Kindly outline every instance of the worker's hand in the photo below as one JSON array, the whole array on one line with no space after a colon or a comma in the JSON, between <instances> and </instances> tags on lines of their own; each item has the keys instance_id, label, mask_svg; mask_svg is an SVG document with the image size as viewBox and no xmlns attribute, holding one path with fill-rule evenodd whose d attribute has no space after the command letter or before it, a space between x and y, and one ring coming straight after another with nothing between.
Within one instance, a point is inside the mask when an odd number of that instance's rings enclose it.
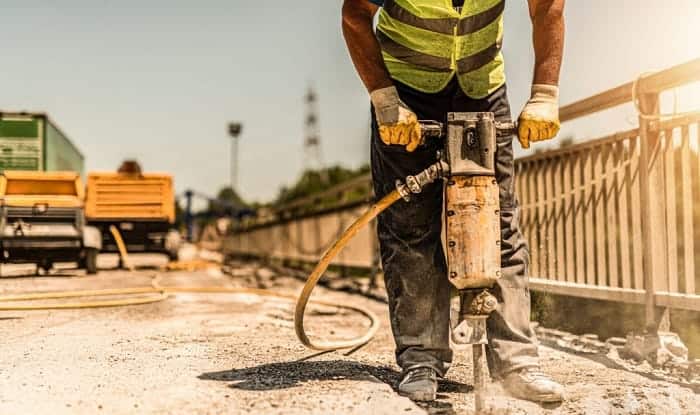
<instances>
[{"instance_id":1,"label":"worker's hand","mask_svg":"<svg viewBox=\"0 0 700 415\"><path fill-rule=\"evenodd\" d=\"M375 109L375 113L379 129L379 134L382 141L387 145L404 145L407 152L413 152L421 142L421 129L416 114L407 107L400 99L396 87L392 86L372 91L370 96Z\"/></svg>"},{"instance_id":2,"label":"worker's hand","mask_svg":"<svg viewBox=\"0 0 700 415\"><path fill-rule=\"evenodd\" d=\"M536 84L532 86L531 97L521 112L519 119L518 134L521 145L525 149L529 148L531 142L546 140L555 137L560 128L558 95L559 87L552 85Z\"/></svg>"}]
</instances>

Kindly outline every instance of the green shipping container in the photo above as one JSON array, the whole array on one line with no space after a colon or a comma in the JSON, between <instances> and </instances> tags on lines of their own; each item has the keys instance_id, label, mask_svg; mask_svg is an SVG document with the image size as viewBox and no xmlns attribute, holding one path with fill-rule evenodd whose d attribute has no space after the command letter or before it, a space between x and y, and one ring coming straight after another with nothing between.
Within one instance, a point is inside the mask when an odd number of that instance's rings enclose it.
<instances>
[{"instance_id":1,"label":"green shipping container","mask_svg":"<svg viewBox=\"0 0 700 415\"><path fill-rule=\"evenodd\" d=\"M0 113L0 171L9 170L54 171L74 171L83 175L84 169L84 157L71 141L45 114L31 113Z\"/></svg>"}]
</instances>

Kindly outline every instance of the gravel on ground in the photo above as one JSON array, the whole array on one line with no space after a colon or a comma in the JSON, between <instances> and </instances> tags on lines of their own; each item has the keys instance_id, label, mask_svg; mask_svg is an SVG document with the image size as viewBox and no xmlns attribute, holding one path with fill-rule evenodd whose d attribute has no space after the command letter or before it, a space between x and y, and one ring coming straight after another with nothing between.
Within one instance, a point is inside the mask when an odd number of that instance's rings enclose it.
<instances>
[{"instance_id":1,"label":"gravel on ground","mask_svg":"<svg viewBox=\"0 0 700 415\"><path fill-rule=\"evenodd\" d=\"M472 414L471 362L467 350L457 351L455 363L445 379L440 382L439 401L429 405L417 405L394 392L400 373L395 363L386 305L372 299L320 287L314 296L331 302L361 304L382 317L382 328L373 342L349 355L343 352L315 353L300 345L293 332L293 305L288 301L245 294L179 294L155 304L106 309L0 312L0 414L122 414L141 413L164 414L424 414ZM568 400L561 405L545 407L507 397L495 383L490 386L489 414L700 414L700 396L680 385L628 371L601 355L577 355L541 346L542 368L567 387ZM0 294L41 291L108 288L148 285L156 270L122 271L108 268L94 277L66 269L55 275L36 277L19 274L0 278ZM277 291L296 294L302 285L297 279L242 263L233 268L232 277L214 269L191 272L162 273L162 285L266 286ZM342 338L356 334L368 325L362 317L338 308L310 306L308 312L309 331L316 336Z\"/></svg>"}]
</instances>

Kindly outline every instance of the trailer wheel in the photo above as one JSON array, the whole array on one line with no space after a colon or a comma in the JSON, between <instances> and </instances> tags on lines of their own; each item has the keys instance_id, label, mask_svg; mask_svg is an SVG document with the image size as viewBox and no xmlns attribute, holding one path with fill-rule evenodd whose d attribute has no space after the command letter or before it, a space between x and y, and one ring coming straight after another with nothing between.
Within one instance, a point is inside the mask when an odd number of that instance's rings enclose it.
<instances>
[{"instance_id":1,"label":"trailer wheel","mask_svg":"<svg viewBox=\"0 0 700 415\"><path fill-rule=\"evenodd\" d=\"M43 275L48 275L52 269L54 265L52 261L45 259L43 260L37 264L37 270L41 270L43 271Z\"/></svg>"},{"instance_id":2,"label":"trailer wheel","mask_svg":"<svg viewBox=\"0 0 700 415\"><path fill-rule=\"evenodd\" d=\"M85 253L85 267L87 274L96 274L98 271L97 263L98 249L94 248L86 248Z\"/></svg>"},{"instance_id":3,"label":"trailer wheel","mask_svg":"<svg viewBox=\"0 0 700 415\"><path fill-rule=\"evenodd\" d=\"M168 252L167 254L169 261L174 262L178 261L179 257L178 252Z\"/></svg>"}]
</instances>

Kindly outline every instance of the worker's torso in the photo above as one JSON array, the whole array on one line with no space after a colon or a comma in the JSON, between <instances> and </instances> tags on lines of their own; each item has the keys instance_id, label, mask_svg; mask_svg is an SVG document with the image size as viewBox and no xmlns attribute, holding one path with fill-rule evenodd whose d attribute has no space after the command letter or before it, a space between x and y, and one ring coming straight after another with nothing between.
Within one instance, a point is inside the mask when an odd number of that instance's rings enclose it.
<instances>
[{"instance_id":1,"label":"worker's torso","mask_svg":"<svg viewBox=\"0 0 700 415\"><path fill-rule=\"evenodd\" d=\"M465 94L473 98L484 98L505 83L504 65L501 50L503 31L503 15L505 0L384 0L377 28L377 33L386 66L393 78L422 92L433 93L442 90L455 75Z\"/></svg>"}]
</instances>

